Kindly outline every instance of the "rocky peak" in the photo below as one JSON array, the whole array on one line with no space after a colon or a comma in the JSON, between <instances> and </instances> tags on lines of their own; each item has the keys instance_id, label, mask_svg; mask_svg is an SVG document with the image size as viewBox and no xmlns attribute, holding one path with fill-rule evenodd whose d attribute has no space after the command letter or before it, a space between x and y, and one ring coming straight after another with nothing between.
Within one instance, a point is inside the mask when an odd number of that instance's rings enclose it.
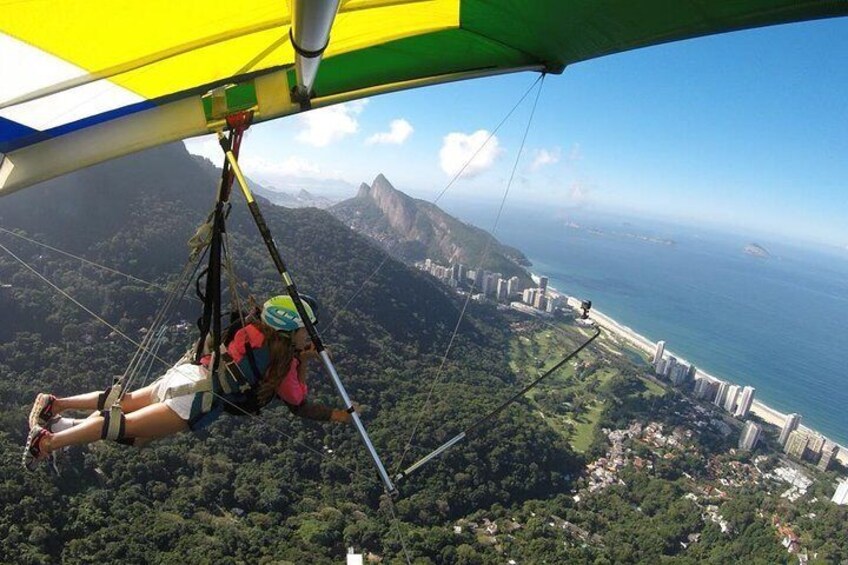
<instances>
[{"instance_id":1,"label":"rocky peak","mask_svg":"<svg viewBox=\"0 0 848 565\"><path fill-rule=\"evenodd\" d=\"M360 186L357 192L356 198L366 198L370 197L371 188L368 184L363 182Z\"/></svg>"},{"instance_id":2,"label":"rocky peak","mask_svg":"<svg viewBox=\"0 0 848 565\"><path fill-rule=\"evenodd\" d=\"M362 182L356 197L335 205L331 210L340 219L358 231L366 234L382 244L394 254L407 260L414 261L431 258L437 261L476 264L491 241L492 251L487 256L484 267L488 270L526 278L526 272L521 268L521 264L528 264L526 259L519 251L502 245L484 231L459 221L432 204L415 199L396 189L384 175L378 174L370 186Z\"/></svg>"},{"instance_id":3,"label":"rocky peak","mask_svg":"<svg viewBox=\"0 0 848 565\"><path fill-rule=\"evenodd\" d=\"M410 239L415 239L421 235L413 232L418 208L410 197L394 188L383 174L378 174L371 186L369 196L384 214L392 227Z\"/></svg>"}]
</instances>

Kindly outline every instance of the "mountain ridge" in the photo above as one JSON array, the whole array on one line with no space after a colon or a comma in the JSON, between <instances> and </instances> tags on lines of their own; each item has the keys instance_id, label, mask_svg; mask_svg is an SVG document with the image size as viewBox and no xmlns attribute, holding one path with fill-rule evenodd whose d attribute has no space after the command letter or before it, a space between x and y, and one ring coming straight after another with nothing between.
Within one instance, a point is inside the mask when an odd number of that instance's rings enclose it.
<instances>
[{"instance_id":1,"label":"mountain ridge","mask_svg":"<svg viewBox=\"0 0 848 565\"><path fill-rule=\"evenodd\" d=\"M481 263L484 270L502 273L506 278L514 275L529 282L529 276L524 267L531 263L521 251L501 243L493 236L484 230L455 218L432 203L414 198L395 188L382 173L377 175L371 185L362 182L355 197L332 206L329 211L348 226L378 242L392 254L408 262L420 261L429 258L442 263L462 263L472 267Z\"/></svg>"}]
</instances>

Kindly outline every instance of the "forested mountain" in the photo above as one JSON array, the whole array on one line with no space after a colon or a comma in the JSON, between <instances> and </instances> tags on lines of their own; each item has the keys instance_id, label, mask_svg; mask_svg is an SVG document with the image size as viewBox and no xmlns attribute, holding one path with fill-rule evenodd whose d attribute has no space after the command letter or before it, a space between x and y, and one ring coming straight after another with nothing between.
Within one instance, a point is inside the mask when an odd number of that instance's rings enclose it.
<instances>
[{"instance_id":1,"label":"forested mountain","mask_svg":"<svg viewBox=\"0 0 848 565\"><path fill-rule=\"evenodd\" d=\"M356 196L331 207L330 211L338 218L358 232L363 233L379 242L394 255L406 261L418 261L430 258L443 264L454 263L463 263L473 268L483 257L485 249L489 249L481 268L493 272L500 272L507 278L514 275L527 279L527 274L523 267L529 265L529 261L519 250L502 244L486 231L465 223L448 214L432 203L412 198L394 187L381 173L370 186L363 182Z\"/></svg>"},{"instance_id":2,"label":"forested mountain","mask_svg":"<svg viewBox=\"0 0 848 565\"><path fill-rule=\"evenodd\" d=\"M401 554L373 468L353 429L295 421L280 407L264 410L261 419L224 417L200 438L187 434L139 451L108 445L73 450L61 480L43 473L26 474L19 464L29 405L36 392L49 391L63 395L104 388L126 365L134 349L4 254L0 254L0 299L0 448L3 452L0 527L0 561L20 563L161 562L338 562L348 544L386 556ZM398 460L426 398L459 311L453 297L428 277L391 259L365 283L384 256L380 248L318 209L289 210L263 203L268 223L299 287L321 300L320 327L352 397L363 405L363 417L388 465ZM0 226L144 279L164 284L178 272L187 256L185 243L213 205L218 172L211 164L191 158L181 145L172 145L101 165L0 199ZM398 506L403 518L439 533L450 520L494 503L508 504L562 489L576 460L564 441L526 412L518 410L496 421L488 433L405 485L407 496ZM508 366L508 325L493 311L482 307L468 314L423 418L421 430L406 463L492 406L517 379ZM160 290L0 233L0 241L69 294L135 339L148 324L162 297ZM259 299L282 289L278 277L236 191L228 226L238 275ZM176 359L194 335L175 319L161 355ZM315 374L312 389L318 400L336 404L336 395L322 375ZM185 299L180 315L191 322L199 313L199 303ZM454 544L445 538L434 549L437 553Z\"/></svg>"}]
</instances>

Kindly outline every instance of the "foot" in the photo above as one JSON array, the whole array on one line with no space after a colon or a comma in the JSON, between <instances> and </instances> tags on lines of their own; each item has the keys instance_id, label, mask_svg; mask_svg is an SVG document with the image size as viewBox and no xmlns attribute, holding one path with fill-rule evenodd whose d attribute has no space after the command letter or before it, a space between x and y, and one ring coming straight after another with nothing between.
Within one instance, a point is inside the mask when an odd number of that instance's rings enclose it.
<instances>
[{"instance_id":1,"label":"foot","mask_svg":"<svg viewBox=\"0 0 848 565\"><path fill-rule=\"evenodd\" d=\"M25 468L30 471L34 471L40 461L46 460L49 456L49 442L53 434L46 429L36 425L30 431L28 435L23 455L22 462Z\"/></svg>"},{"instance_id":2,"label":"foot","mask_svg":"<svg viewBox=\"0 0 848 565\"><path fill-rule=\"evenodd\" d=\"M49 420L44 427L53 434L61 432L76 426L79 422L79 420L64 417L56 415Z\"/></svg>"},{"instance_id":3,"label":"foot","mask_svg":"<svg viewBox=\"0 0 848 565\"><path fill-rule=\"evenodd\" d=\"M40 393L36 398L30 413L29 420L29 425L31 429L37 426L41 427L45 427L50 419L53 415L53 408L56 398L53 394Z\"/></svg>"},{"instance_id":4,"label":"foot","mask_svg":"<svg viewBox=\"0 0 848 565\"><path fill-rule=\"evenodd\" d=\"M56 415L51 418L47 424L46 429L53 434L69 429L77 425L81 421L76 419L68 418ZM60 466L63 457L68 451L70 446L51 451L48 457L49 463L57 475L61 475Z\"/></svg>"}]
</instances>

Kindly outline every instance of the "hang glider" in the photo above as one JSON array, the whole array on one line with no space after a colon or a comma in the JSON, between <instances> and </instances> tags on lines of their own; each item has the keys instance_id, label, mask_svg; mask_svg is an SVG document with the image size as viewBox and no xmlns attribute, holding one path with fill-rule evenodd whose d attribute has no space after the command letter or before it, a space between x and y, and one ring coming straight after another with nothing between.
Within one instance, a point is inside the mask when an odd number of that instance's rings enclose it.
<instances>
[{"instance_id":1,"label":"hang glider","mask_svg":"<svg viewBox=\"0 0 848 565\"><path fill-rule=\"evenodd\" d=\"M0 196L71 171L146 148L207 133L221 127L215 111L220 100L227 109L251 108L254 123L294 114L305 110L408 88L521 71L559 73L573 63L641 47L721 32L848 14L848 2L829 0L738 0L731 2L696 0L591 0L310 0L246 0L239 2L215 0L148 0L144 3L110 0L36 0L3 5L0 21L0 144Z\"/></svg>"}]
</instances>

